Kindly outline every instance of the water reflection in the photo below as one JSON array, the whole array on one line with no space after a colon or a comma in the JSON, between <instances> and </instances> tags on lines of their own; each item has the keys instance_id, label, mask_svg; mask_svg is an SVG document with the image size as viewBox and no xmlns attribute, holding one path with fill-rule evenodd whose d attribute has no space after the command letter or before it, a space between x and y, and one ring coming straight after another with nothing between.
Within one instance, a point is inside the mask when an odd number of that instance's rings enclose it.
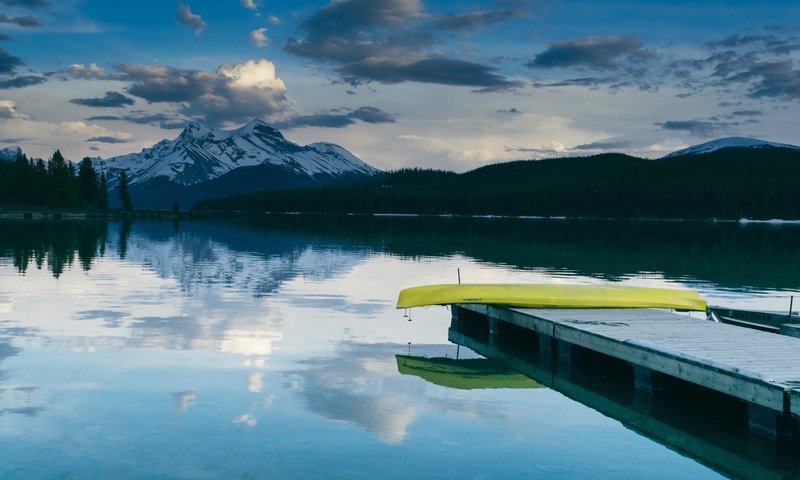
<instances>
[{"instance_id":1,"label":"water reflection","mask_svg":"<svg viewBox=\"0 0 800 480\"><path fill-rule=\"evenodd\" d=\"M472 281L626 281L701 285L709 292L798 290L797 229L730 225L512 221L497 219L409 219L283 216L250 221L134 222L0 222L0 469L0 477L24 471L29 478L117 476L123 478L248 478L268 471L280 478L348 476L437 478L476 475L502 479L529 471L546 478L611 478L622 472L629 476L715 478L714 473L620 426L618 422L546 388L513 388L453 389L445 382L398 374L397 354L453 358L457 348L447 342L448 311L443 308L419 309L410 322L393 308L398 288L415 283L453 281L457 267ZM30 459L48 457L57 460L42 466ZM462 348L459 358L477 358Z\"/></svg>"}]
</instances>

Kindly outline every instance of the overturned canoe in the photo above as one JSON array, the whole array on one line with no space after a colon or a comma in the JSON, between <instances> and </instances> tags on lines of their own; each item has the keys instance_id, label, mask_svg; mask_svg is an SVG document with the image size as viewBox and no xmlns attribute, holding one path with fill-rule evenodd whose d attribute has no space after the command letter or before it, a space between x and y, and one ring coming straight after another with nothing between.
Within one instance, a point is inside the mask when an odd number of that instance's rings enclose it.
<instances>
[{"instance_id":1,"label":"overturned canoe","mask_svg":"<svg viewBox=\"0 0 800 480\"><path fill-rule=\"evenodd\" d=\"M397 308L406 308L433 305L470 304L486 304L533 308L666 308L682 310L705 311L707 304L695 290L621 286L538 284L441 284L414 287L403 289L398 296Z\"/></svg>"}]
</instances>

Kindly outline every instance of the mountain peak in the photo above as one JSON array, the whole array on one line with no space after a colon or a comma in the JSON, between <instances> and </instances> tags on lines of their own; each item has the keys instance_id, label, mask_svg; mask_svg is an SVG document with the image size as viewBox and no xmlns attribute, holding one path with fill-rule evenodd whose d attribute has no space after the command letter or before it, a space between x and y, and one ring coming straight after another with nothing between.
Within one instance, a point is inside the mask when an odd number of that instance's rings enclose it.
<instances>
[{"instance_id":1,"label":"mountain peak","mask_svg":"<svg viewBox=\"0 0 800 480\"><path fill-rule=\"evenodd\" d=\"M343 148L332 144L324 148L319 144L300 146L284 138L282 134L262 120L254 119L241 127L230 130L218 130L209 128L197 122L190 123L176 139L162 141L138 153L119 156L98 163L98 168L127 172L130 185L143 184L158 178L174 184L186 186L209 181L242 167L251 167L268 164L280 167L293 175L298 175L310 178L339 177L354 175L372 175L378 171Z\"/></svg>"},{"instance_id":2,"label":"mountain peak","mask_svg":"<svg viewBox=\"0 0 800 480\"><path fill-rule=\"evenodd\" d=\"M693 146L673 152L665 156L664 158L695 154L701 154L708 153L727 148L784 148L800 150L800 147L794 145L777 143L767 141L748 137L726 137Z\"/></svg>"}]
</instances>

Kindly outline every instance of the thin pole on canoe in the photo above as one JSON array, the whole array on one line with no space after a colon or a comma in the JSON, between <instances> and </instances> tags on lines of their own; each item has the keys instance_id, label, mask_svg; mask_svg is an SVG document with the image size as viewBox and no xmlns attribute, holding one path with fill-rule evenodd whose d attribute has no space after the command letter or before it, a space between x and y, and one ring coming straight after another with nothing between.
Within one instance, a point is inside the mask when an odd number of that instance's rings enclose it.
<instances>
[{"instance_id":1,"label":"thin pole on canoe","mask_svg":"<svg viewBox=\"0 0 800 480\"><path fill-rule=\"evenodd\" d=\"M457 268L458 282L458 284L461 284L461 281L460 268Z\"/></svg>"},{"instance_id":2,"label":"thin pole on canoe","mask_svg":"<svg viewBox=\"0 0 800 480\"><path fill-rule=\"evenodd\" d=\"M793 301L794 295L790 296L789 314L789 318L790 317L792 316L793 308Z\"/></svg>"}]
</instances>

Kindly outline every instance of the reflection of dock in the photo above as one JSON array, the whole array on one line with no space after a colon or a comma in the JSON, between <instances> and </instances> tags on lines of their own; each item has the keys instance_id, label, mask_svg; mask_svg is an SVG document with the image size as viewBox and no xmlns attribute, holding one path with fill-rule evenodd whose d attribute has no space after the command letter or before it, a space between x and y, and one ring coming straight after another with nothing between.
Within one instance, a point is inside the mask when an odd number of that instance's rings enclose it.
<instances>
[{"instance_id":1,"label":"reflection of dock","mask_svg":"<svg viewBox=\"0 0 800 480\"><path fill-rule=\"evenodd\" d=\"M537 382L499 362L489 359L457 359L437 357L432 358L402 355L396 355L398 370L401 374L417 376L434 384L451 388L464 389L509 388L533 388L542 387Z\"/></svg>"},{"instance_id":2,"label":"reflection of dock","mask_svg":"<svg viewBox=\"0 0 800 480\"><path fill-rule=\"evenodd\" d=\"M643 375L642 368L631 364L647 356L625 360L590 350L573 343L566 346L565 335L559 336L557 325L550 325L550 336L543 332L535 333L530 323L525 329L508 322L492 321L493 331L483 329L487 322L470 309L474 306L461 306L454 309L453 321L449 334L450 340L488 358L496 360L573 399L623 423L626 427L697 461L731 478L750 479L774 479L791 478L798 473L798 460L790 442L771 442L761 434L763 429L748 429L748 413L753 416L753 408L736 398L651 370L650 375ZM612 323L621 328L628 319L605 312L606 319L617 318ZM591 337L592 333L572 331L578 341L580 336ZM572 328L567 321L564 329ZM551 341L555 349L547 348Z\"/></svg>"},{"instance_id":3,"label":"reflection of dock","mask_svg":"<svg viewBox=\"0 0 800 480\"><path fill-rule=\"evenodd\" d=\"M648 309L622 310L542 310L475 305L460 305L453 308L459 326L468 329L477 340L500 341L527 333L537 333L539 347L545 350L554 349L563 360L572 361L580 348L629 363L632 367L634 384L637 389L649 392L658 391L662 377L673 378L722 393L747 403L748 425L752 431L774 438L797 437L797 419L800 409L800 339L714 322L708 322L669 312Z\"/></svg>"}]
</instances>

